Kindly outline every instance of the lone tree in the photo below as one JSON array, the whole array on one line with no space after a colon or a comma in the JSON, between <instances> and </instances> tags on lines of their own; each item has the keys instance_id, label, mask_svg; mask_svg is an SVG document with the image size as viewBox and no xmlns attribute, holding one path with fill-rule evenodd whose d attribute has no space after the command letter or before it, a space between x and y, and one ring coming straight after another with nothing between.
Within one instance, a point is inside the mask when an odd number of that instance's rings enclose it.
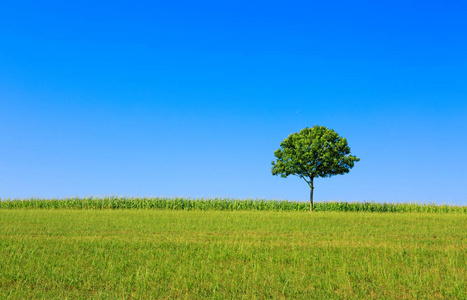
<instances>
[{"instance_id":1,"label":"lone tree","mask_svg":"<svg viewBox=\"0 0 467 300\"><path fill-rule=\"evenodd\" d=\"M294 175L298 176L306 181L310 188L310 211L313 211L313 180L317 177L329 177L336 175L348 173L350 169L354 166L354 162L361 160L358 157L350 155L350 149L346 139L339 136L334 130L321 126L314 126L311 128L304 128L298 133L291 134L281 142L280 147L274 153L276 160L272 162L272 175L281 175L284 179L290 175Z\"/></svg>"}]
</instances>

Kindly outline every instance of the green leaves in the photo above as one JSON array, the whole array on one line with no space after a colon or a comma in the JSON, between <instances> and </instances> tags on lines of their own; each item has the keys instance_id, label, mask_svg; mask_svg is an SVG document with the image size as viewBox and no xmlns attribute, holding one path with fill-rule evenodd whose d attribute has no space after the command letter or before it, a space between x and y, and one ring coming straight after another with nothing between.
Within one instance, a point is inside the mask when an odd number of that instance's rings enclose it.
<instances>
[{"instance_id":1,"label":"green leaves","mask_svg":"<svg viewBox=\"0 0 467 300\"><path fill-rule=\"evenodd\" d=\"M306 178L311 179L318 177L329 177L335 175L348 173L355 163L361 159L350 154L350 149L346 139L339 136L334 130L321 126L315 126L311 128L304 128L298 133L291 134L281 142L280 147L274 153L276 160L272 162L272 175L279 175L284 178L290 175L295 175L306 180Z\"/></svg>"}]
</instances>

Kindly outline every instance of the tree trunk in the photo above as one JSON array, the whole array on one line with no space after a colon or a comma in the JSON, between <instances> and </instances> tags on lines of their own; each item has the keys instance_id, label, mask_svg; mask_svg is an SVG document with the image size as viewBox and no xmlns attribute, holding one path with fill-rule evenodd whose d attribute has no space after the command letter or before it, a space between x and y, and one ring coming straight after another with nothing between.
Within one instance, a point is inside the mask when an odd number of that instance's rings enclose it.
<instances>
[{"instance_id":1,"label":"tree trunk","mask_svg":"<svg viewBox=\"0 0 467 300\"><path fill-rule=\"evenodd\" d=\"M313 178L311 178L310 183L310 212L313 212L313 188L314 190L313 183Z\"/></svg>"}]
</instances>

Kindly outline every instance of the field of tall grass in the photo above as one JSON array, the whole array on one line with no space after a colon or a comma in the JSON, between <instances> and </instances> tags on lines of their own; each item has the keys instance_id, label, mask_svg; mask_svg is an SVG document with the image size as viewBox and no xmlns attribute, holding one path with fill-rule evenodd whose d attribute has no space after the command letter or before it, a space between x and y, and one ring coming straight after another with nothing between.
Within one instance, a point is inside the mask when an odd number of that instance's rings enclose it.
<instances>
[{"instance_id":1,"label":"field of tall grass","mask_svg":"<svg viewBox=\"0 0 467 300\"><path fill-rule=\"evenodd\" d=\"M224 199L220 198L208 199L166 198L159 197L151 198L102 197L102 198L89 197L84 198L42 199L0 199L0 209L12 209L16 208L55 209L61 208L76 209L158 209L181 210L219 210L232 211L245 210L278 211L310 211L310 206L309 202L297 202L297 201L249 199L242 200L238 199ZM314 211L374 212L419 212L442 213L467 213L467 206L438 205L434 204L401 203L347 202L318 202L314 204Z\"/></svg>"},{"instance_id":2,"label":"field of tall grass","mask_svg":"<svg viewBox=\"0 0 467 300\"><path fill-rule=\"evenodd\" d=\"M145 202L132 202L127 199L96 199L84 201L76 199L68 202L29 201L3 202L3 208L25 203L29 209L0 209L0 299L232 299L467 299L467 214L333 212L219 211L213 210L127 209L34 209L31 205L55 203L75 203L76 208L103 203L96 208L111 208L111 204L120 204L116 208L129 208L125 205Z\"/></svg>"}]
</instances>

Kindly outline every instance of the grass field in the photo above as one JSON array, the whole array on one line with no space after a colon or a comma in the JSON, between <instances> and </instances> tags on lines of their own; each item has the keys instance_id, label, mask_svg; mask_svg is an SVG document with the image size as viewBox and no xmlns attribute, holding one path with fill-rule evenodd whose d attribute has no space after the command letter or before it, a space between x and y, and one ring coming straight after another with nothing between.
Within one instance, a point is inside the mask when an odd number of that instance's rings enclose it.
<instances>
[{"instance_id":1,"label":"grass field","mask_svg":"<svg viewBox=\"0 0 467 300\"><path fill-rule=\"evenodd\" d=\"M467 215L463 214L318 212L312 214L304 212L231 211L139 210L73 210L14 209L0 211L0 299L47 298L146 299L150 298L223 299L235 298L254 299L298 298L307 299L387 298L410 299L426 298L467 299Z\"/></svg>"}]
</instances>

